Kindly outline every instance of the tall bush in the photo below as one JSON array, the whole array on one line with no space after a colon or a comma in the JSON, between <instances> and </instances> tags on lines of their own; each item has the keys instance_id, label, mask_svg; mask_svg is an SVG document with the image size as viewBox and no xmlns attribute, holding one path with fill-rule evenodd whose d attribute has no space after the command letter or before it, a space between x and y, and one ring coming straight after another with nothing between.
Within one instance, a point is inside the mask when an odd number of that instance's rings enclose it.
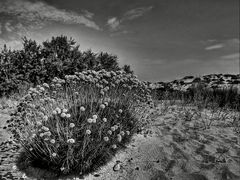
<instances>
[{"instance_id":1,"label":"tall bush","mask_svg":"<svg viewBox=\"0 0 240 180\"><path fill-rule=\"evenodd\" d=\"M65 36L57 36L59 37L54 37L50 40L45 41L41 44L37 44L37 42L31 39L23 38L23 48L20 50L10 50L5 47L0 54L0 96L7 95L13 93L18 92L20 86L23 82L31 84L34 86L44 83L44 82L49 83L55 77L64 78L65 75L72 75L76 72L81 72L81 71L90 69L95 70L99 70L104 69L108 71L116 71L121 69L119 66L117 56L106 53L95 53L90 50L83 52L79 50L79 45L76 45L76 42L71 38L69 39Z\"/></svg>"}]
</instances>

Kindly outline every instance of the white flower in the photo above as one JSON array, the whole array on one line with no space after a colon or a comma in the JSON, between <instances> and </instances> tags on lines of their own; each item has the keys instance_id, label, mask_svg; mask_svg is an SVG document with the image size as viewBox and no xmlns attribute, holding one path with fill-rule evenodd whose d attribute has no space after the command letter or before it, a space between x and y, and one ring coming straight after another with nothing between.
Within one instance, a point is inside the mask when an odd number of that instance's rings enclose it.
<instances>
[{"instance_id":1,"label":"white flower","mask_svg":"<svg viewBox=\"0 0 240 180\"><path fill-rule=\"evenodd\" d=\"M85 110L86 109L82 106L79 108L81 109L79 110L84 112Z\"/></svg>"},{"instance_id":2,"label":"white flower","mask_svg":"<svg viewBox=\"0 0 240 180\"><path fill-rule=\"evenodd\" d=\"M118 148L117 147L117 145L113 144L112 147L114 149Z\"/></svg>"},{"instance_id":3,"label":"white flower","mask_svg":"<svg viewBox=\"0 0 240 180\"><path fill-rule=\"evenodd\" d=\"M57 111L55 110L52 112L55 116L57 113Z\"/></svg>"},{"instance_id":4,"label":"white flower","mask_svg":"<svg viewBox=\"0 0 240 180\"><path fill-rule=\"evenodd\" d=\"M27 178L26 174L24 173L22 176L23 179Z\"/></svg>"},{"instance_id":5,"label":"white flower","mask_svg":"<svg viewBox=\"0 0 240 180\"><path fill-rule=\"evenodd\" d=\"M63 171L66 169L63 167L61 167L60 170Z\"/></svg>"},{"instance_id":6,"label":"white flower","mask_svg":"<svg viewBox=\"0 0 240 180\"><path fill-rule=\"evenodd\" d=\"M112 135L112 131L110 130L108 130L108 134L111 135Z\"/></svg>"},{"instance_id":7,"label":"white flower","mask_svg":"<svg viewBox=\"0 0 240 180\"><path fill-rule=\"evenodd\" d=\"M108 106L108 102L104 102L105 105Z\"/></svg>"},{"instance_id":8,"label":"white flower","mask_svg":"<svg viewBox=\"0 0 240 180\"><path fill-rule=\"evenodd\" d=\"M120 143L122 141L122 137L119 133L117 136L117 139Z\"/></svg>"},{"instance_id":9,"label":"white flower","mask_svg":"<svg viewBox=\"0 0 240 180\"><path fill-rule=\"evenodd\" d=\"M40 107L40 110L44 112L47 110L43 107ZM42 115L42 114L41 113L41 115Z\"/></svg>"},{"instance_id":10,"label":"white flower","mask_svg":"<svg viewBox=\"0 0 240 180\"><path fill-rule=\"evenodd\" d=\"M97 119L97 115L93 115L93 119Z\"/></svg>"},{"instance_id":11,"label":"white flower","mask_svg":"<svg viewBox=\"0 0 240 180\"><path fill-rule=\"evenodd\" d=\"M104 95L104 91L101 90L100 93L102 95Z\"/></svg>"},{"instance_id":12,"label":"white flower","mask_svg":"<svg viewBox=\"0 0 240 180\"><path fill-rule=\"evenodd\" d=\"M126 134L124 133L126 132L122 131L119 133L123 136Z\"/></svg>"},{"instance_id":13,"label":"white flower","mask_svg":"<svg viewBox=\"0 0 240 180\"><path fill-rule=\"evenodd\" d=\"M52 153L52 156L55 157L58 155L56 153Z\"/></svg>"},{"instance_id":14,"label":"white flower","mask_svg":"<svg viewBox=\"0 0 240 180\"><path fill-rule=\"evenodd\" d=\"M67 142L72 144L76 142L75 141L74 139L68 139Z\"/></svg>"},{"instance_id":15,"label":"white flower","mask_svg":"<svg viewBox=\"0 0 240 180\"><path fill-rule=\"evenodd\" d=\"M104 141L108 142L109 140L109 138L107 136L103 138L104 140Z\"/></svg>"},{"instance_id":16,"label":"white flower","mask_svg":"<svg viewBox=\"0 0 240 180\"><path fill-rule=\"evenodd\" d=\"M112 125L111 130L114 131L116 130L114 125L113 127Z\"/></svg>"},{"instance_id":17,"label":"white flower","mask_svg":"<svg viewBox=\"0 0 240 180\"><path fill-rule=\"evenodd\" d=\"M47 87L48 89L49 87L49 85L47 83L43 83L43 86Z\"/></svg>"},{"instance_id":18,"label":"white flower","mask_svg":"<svg viewBox=\"0 0 240 180\"><path fill-rule=\"evenodd\" d=\"M45 91L44 87L40 87L39 90L40 91Z\"/></svg>"},{"instance_id":19,"label":"white flower","mask_svg":"<svg viewBox=\"0 0 240 180\"><path fill-rule=\"evenodd\" d=\"M62 113L61 112L61 109L57 107L56 109L55 109L58 114Z\"/></svg>"},{"instance_id":20,"label":"white flower","mask_svg":"<svg viewBox=\"0 0 240 180\"><path fill-rule=\"evenodd\" d=\"M129 135L130 135L130 131L126 131L126 134Z\"/></svg>"},{"instance_id":21,"label":"white flower","mask_svg":"<svg viewBox=\"0 0 240 180\"><path fill-rule=\"evenodd\" d=\"M35 123L39 126L41 126L43 124L39 121L38 121Z\"/></svg>"},{"instance_id":22,"label":"white flower","mask_svg":"<svg viewBox=\"0 0 240 180\"><path fill-rule=\"evenodd\" d=\"M49 131L44 133L44 134L48 136L51 136L51 132Z\"/></svg>"},{"instance_id":23,"label":"white flower","mask_svg":"<svg viewBox=\"0 0 240 180\"><path fill-rule=\"evenodd\" d=\"M66 109L63 109L62 112L65 113L69 110Z\"/></svg>"},{"instance_id":24,"label":"white flower","mask_svg":"<svg viewBox=\"0 0 240 180\"><path fill-rule=\"evenodd\" d=\"M61 113L61 117L63 118L67 116L66 115L65 113Z\"/></svg>"},{"instance_id":25,"label":"white flower","mask_svg":"<svg viewBox=\"0 0 240 180\"><path fill-rule=\"evenodd\" d=\"M74 123L70 123L69 126L71 128L75 127L75 124Z\"/></svg>"},{"instance_id":26,"label":"white flower","mask_svg":"<svg viewBox=\"0 0 240 180\"><path fill-rule=\"evenodd\" d=\"M105 109L105 105L103 104L101 104L100 107L101 109Z\"/></svg>"},{"instance_id":27,"label":"white flower","mask_svg":"<svg viewBox=\"0 0 240 180\"><path fill-rule=\"evenodd\" d=\"M103 118L103 122L107 122L107 118Z\"/></svg>"},{"instance_id":28,"label":"white flower","mask_svg":"<svg viewBox=\"0 0 240 180\"><path fill-rule=\"evenodd\" d=\"M43 121L47 121L48 120L48 116L45 115L43 118Z\"/></svg>"},{"instance_id":29,"label":"white flower","mask_svg":"<svg viewBox=\"0 0 240 180\"><path fill-rule=\"evenodd\" d=\"M17 168L16 164L15 166L14 164L12 167L13 170L16 170Z\"/></svg>"},{"instance_id":30,"label":"white flower","mask_svg":"<svg viewBox=\"0 0 240 180\"><path fill-rule=\"evenodd\" d=\"M89 118L87 120L88 123L92 123L93 121L93 119Z\"/></svg>"},{"instance_id":31,"label":"white flower","mask_svg":"<svg viewBox=\"0 0 240 180\"><path fill-rule=\"evenodd\" d=\"M28 149L31 151L33 151L33 148Z\"/></svg>"},{"instance_id":32,"label":"white flower","mask_svg":"<svg viewBox=\"0 0 240 180\"><path fill-rule=\"evenodd\" d=\"M92 119L92 122L95 123L96 123L96 119Z\"/></svg>"},{"instance_id":33,"label":"white flower","mask_svg":"<svg viewBox=\"0 0 240 180\"><path fill-rule=\"evenodd\" d=\"M57 87L61 87L62 85L59 83L56 84Z\"/></svg>"},{"instance_id":34,"label":"white flower","mask_svg":"<svg viewBox=\"0 0 240 180\"><path fill-rule=\"evenodd\" d=\"M121 109L119 109L119 113L122 113L124 111Z\"/></svg>"},{"instance_id":35,"label":"white flower","mask_svg":"<svg viewBox=\"0 0 240 180\"><path fill-rule=\"evenodd\" d=\"M45 126L42 126L42 129L45 131L49 131L49 128Z\"/></svg>"},{"instance_id":36,"label":"white flower","mask_svg":"<svg viewBox=\"0 0 240 180\"><path fill-rule=\"evenodd\" d=\"M55 144L56 141L53 139L52 139L49 141L53 144Z\"/></svg>"},{"instance_id":37,"label":"white flower","mask_svg":"<svg viewBox=\"0 0 240 180\"><path fill-rule=\"evenodd\" d=\"M91 131L90 130L86 130L86 134L90 135L91 133Z\"/></svg>"},{"instance_id":38,"label":"white flower","mask_svg":"<svg viewBox=\"0 0 240 180\"><path fill-rule=\"evenodd\" d=\"M66 118L70 118L72 116L70 114L66 114Z\"/></svg>"},{"instance_id":39,"label":"white flower","mask_svg":"<svg viewBox=\"0 0 240 180\"><path fill-rule=\"evenodd\" d=\"M76 177L72 180L82 180L80 178Z\"/></svg>"}]
</instances>

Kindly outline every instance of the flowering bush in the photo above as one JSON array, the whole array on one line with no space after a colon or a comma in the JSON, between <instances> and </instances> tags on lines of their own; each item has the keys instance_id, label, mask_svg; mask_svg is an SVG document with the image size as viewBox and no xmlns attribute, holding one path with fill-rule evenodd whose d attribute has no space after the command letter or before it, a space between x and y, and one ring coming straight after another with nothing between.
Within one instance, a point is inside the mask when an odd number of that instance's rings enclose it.
<instances>
[{"instance_id":1,"label":"flowering bush","mask_svg":"<svg viewBox=\"0 0 240 180\"><path fill-rule=\"evenodd\" d=\"M121 68L119 67L118 60L117 56L106 53L105 52L95 53L90 50L86 51L80 51L79 47L73 39L65 36L52 37L50 41L45 41L40 44L33 40L25 38L23 38L23 48L19 50L14 50L8 49L5 45L2 51L0 51L0 96L8 96L14 93L21 93L23 83L29 86L35 86L44 83L50 83L54 77L62 78L66 75L72 75L76 72L80 72L86 70L92 69L97 71L103 69L109 71L113 70L114 71L122 69L129 73L133 73L129 65L125 65Z\"/></svg>"},{"instance_id":2,"label":"flowering bush","mask_svg":"<svg viewBox=\"0 0 240 180\"><path fill-rule=\"evenodd\" d=\"M17 112L13 114L8 129L12 132L15 142L21 144L23 151L19 159L18 164L25 167L30 166L36 166L40 168L45 168L59 175L64 174L85 174L93 171L105 163L120 149L124 148L131 138L134 133L138 132L146 121L147 112L152 104L150 93L146 83L140 81L132 74L127 74L122 71L112 71L108 72L104 70L97 71L90 70L79 72L74 75L66 75L64 79L54 78L51 84L45 83L34 88L30 88L27 95L24 97L18 107Z\"/></svg>"}]
</instances>

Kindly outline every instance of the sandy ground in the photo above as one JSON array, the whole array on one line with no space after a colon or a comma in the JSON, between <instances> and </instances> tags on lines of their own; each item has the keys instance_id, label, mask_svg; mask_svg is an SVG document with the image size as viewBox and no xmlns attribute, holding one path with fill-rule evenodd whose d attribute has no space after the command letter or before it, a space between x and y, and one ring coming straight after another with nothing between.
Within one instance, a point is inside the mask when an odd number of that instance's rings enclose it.
<instances>
[{"instance_id":1,"label":"sandy ground","mask_svg":"<svg viewBox=\"0 0 240 180\"><path fill-rule=\"evenodd\" d=\"M160 104L153 111L151 115L151 122L146 129L145 133L134 136L132 141L125 150L118 153L112 161L95 173L91 174L84 178L86 180L166 180L202 180L206 179L211 180L235 180L240 179L240 135L236 128L234 118L239 118L237 113L231 112L212 112L205 110L198 112L195 107L183 107L178 105L166 106ZM7 176L9 180L14 177L17 179L31 179L33 178L24 177L22 173L15 169L13 163L16 152L7 151L0 153L0 179ZM3 126L5 122L9 117L8 112L0 112L0 126ZM5 131L0 131L0 142L7 139L7 135Z\"/></svg>"}]
</instances>

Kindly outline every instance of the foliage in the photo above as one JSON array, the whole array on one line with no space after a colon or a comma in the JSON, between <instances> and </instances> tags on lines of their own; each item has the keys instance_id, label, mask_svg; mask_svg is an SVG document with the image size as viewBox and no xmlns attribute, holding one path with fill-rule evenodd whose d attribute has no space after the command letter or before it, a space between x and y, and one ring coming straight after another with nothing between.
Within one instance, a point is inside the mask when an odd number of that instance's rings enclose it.
<instances>
[{"instance_id":1,"label":"foliage","mask_svg":"<svg viewBox=\"0 0 240 180\"><path fill-rule=\"evenodd\" d=\"M55 77L64 78L65 75L72 75L76 72L81 72L81 71L90 69L97 70L105 69L106 71L117 70L121 69L117 61L117 57L113 55L106 53L95 53L90 50L83 52L79 50L79 46L75 44L77 43L71 38L69 39L65 36L57 36L59 37L54 37L49 41L45 41L41 44L37 44L37 42L31 39L23 38L23 48L20 50L10 50L5 47L0 54L0 96L7 95L14 93L19 91L19 86L23 83L28 83L34 86L44 83L44 82L49 83ZM126 68L131 72L130 67Z\"/></svg>"},{"instance_id":2,"label":"foliage","mask_svg":"<svg viewBox=\"0 0 240 180\"><path fill-rule=\"evenodd\" d=\"M175 90L167 88L161 89L157 89L153 90L153 94L155 95L157 99L166 99L170 100L175 99L182 100L188 103L202 104L202 105L206 107L209 105L213 105L213 103L216 107L223 108L227 107L236 110L240 111L240 95L237 88L232 87L226 88L208 88L203 85L203 84L200 83L196 85L191 87L185 91Z\"/></svg>"},{"instance_id":3,"label":"foliage","mask_svg":"<svg viewBox=\"0 0 240 180\"><path fill-rule=\"evenodd\" d=\"M66 174L85 174L94 171L109 160L120 149L124 148L127 142L129 142L132 135L140 129L146 121L146 113L149 109L148 104L152 105L150 91L145 83L140 81L132 74L128 74L123 71L110 71L102 70L98 71L90 70L80 72L76 72L75 75L67 75L62 79L55 77L50 84L45 83L34 88L30 88L28 93L23 99L19 105L17 111L13 114L8 126L8 130L13 134L14 141L21 144L23 151L19 159L18 164L20 169L25 169L30 166L47 169L59 175Z\"/></svg>"}]
</instances>

